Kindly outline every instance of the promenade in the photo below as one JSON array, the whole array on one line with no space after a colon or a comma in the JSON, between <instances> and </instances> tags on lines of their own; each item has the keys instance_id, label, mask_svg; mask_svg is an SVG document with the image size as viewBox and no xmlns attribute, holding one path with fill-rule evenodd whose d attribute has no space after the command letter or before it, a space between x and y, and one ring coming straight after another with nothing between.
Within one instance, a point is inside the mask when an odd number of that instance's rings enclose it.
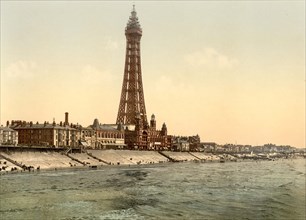
<instances>
[{"instance_id":1,"label":"promenade","mask_svg":"<svg viewBox=\"0 0 306 220\"><path fill-rule=\"evenodd\" d=\"M76 149L72 150L53 148L36 148L14 147L0 147L0 174L24 172L32 172L42 170L54 170L72 168L86 168L95 169L110 166L139 166L149 164L156 164L178 162L220 162L244 160L273 160L279 158L288 158L288 155L270 154L265 155L261 154L256 155L256 154L243 155L239 154L216 154L200 152L185 152L163 151L121 150L91 150L93 149L84 150L80 154L80 149L76 153Z\"/></svg>"},{"instance_id":2,"label":"promenade","mask_svg":"<svg viewBox=\"0 0 306 220\"><path fill-rule=\"evenodd\" d=\"M78 168L82 167L95 168L106 166L133 165L156 164L174 162L198 161L219 162L220 158L219 156L197 152L198 153L164 151L160 152L156 151L117 150L90 150L80 153L73 152L67 153L64 151L59 151L52 149L19 149L12 148L9 150L0 150L0 173L22 172L40 170L53 170L73 167Z\"/></svg>"}]
</instances>

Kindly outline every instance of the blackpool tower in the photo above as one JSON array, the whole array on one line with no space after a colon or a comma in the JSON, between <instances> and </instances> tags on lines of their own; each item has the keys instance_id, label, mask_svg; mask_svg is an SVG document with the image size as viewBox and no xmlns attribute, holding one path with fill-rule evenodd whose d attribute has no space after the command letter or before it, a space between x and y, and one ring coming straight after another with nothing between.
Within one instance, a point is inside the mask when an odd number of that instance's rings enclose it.
<instances>
[{"instance_id":1,"label":"blackpool tower","mask_svg":"<svg viewBox=\"0 0 306 220\"><path fill-rule=\"evenodd\" d=\"M133 9L129 18L127 25L125 29L126 43L126 51L125 62L124 75L122 87L121 96L118 113L117 117L116 124L129 124L134 125L138 122L136 120L141 118L143 124L147 124L147 119L145 105L143 88L142 79L141 64L140 47L140 42L142 34L142 30L138 20L134 5Z\"/></svg>"}]
</instances>

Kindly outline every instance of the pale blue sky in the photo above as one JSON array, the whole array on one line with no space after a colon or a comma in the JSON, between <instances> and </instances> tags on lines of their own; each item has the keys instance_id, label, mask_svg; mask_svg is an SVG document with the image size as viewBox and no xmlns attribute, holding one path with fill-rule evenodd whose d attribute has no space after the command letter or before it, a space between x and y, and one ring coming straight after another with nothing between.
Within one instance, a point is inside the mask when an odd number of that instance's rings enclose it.
<instances>
[{"instance_id":1,"label":"pale blue sky","mask_svg":"<svg viewBox=\"0 0 306 220\"><path fill-rule=\"evenodd\" d=\"M155 114L159 128L165 121L170 134L181 135L200 134L202 141L214 141L220 143L262 144L267 143L288 144L300 147L305 147L305 1L187 1L151 2L136 1L136 8L143 31L141 45L143 80L146 105L148 115ZM90 125L95 117L103 123L115 123L119 104L123 74L125 54L125 42L124 29L134 2L77 1L1 1L1 124L5 124L6 120L51 121L54 117L57 122L64 119L64 112L69 111L71 122L80 123L84 126Z\"/></svg>"}]
</instances>

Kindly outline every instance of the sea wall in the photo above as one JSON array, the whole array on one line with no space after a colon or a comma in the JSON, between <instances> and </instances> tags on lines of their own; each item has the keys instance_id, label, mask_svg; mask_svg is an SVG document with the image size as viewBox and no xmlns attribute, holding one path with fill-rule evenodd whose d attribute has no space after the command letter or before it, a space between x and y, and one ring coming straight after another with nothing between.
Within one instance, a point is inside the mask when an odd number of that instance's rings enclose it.
<instances>
[{"instance_id":1,"label":"sea wall","mask_svg":"<svg viewBox=\"0 0 306 220\"><path fill-rule=\"evenodd\" d=\"M195 153L183 152L173 152L165 151L161 152L155 151L113 150L88 150L82 153L70 152L68 153L63 150L59 151L58 149L12 148L0 148L0 161L2 165L5 163L5 169L1 169L1 174L10 171L18 172L19 171L31 171L45 169L57 169L75 167L87 167L96 168L104 166L132 165L157 164L171 162L198 161L220 161L219 157L215 155L201 153L199 152Z\"/></svg>"},{"instance_id":2,"label":"sea wall","mask_svg":"<svg viewBox=\"0 0 306 220\"><path fill-rule=\"evenodd\" d=\"M34 169L49 169L62 168L66 168L74 166L79 166L83 165L62 154L58 152L48 151L44 152L36 151L23 151L21 152L1 152L1 155L14 161L16 165L21 165L22 167L18 166L21 168L26 167L30 167Z\"/></svg>"}]
</instances>

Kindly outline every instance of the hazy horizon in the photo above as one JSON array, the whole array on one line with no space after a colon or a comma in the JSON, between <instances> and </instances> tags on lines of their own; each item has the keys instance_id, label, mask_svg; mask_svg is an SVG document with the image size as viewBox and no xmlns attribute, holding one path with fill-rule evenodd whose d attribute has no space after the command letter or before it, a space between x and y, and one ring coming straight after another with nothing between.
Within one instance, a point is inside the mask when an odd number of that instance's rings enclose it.
<instances>
[{"instance_id":1,"label":"hazy horizon","mask_svg":"<svg viewBox=\"0 0 306 220\"><path fill-rule=\"evenodd\" d=\"M257 145L269 143L299 147L305 147L305 1L200 1L190 2L184 1L154 2L136 1L135 6L143 34L141 42L141 60L146 110L148 119L154 112L157 122L157 128L161 128L163 121L167 124L169 135L200 135L202 141L212 141L220 144L231 143ZM102 123L108 124L115 123L119 105L124 69L126 40L124 32L134 2L80 1L1 1L1 125L5 125L7 120L40 121L64 121L64 113L69 111L69 122L89 126L96 117Z\"/></svg>"}]
</instances>

